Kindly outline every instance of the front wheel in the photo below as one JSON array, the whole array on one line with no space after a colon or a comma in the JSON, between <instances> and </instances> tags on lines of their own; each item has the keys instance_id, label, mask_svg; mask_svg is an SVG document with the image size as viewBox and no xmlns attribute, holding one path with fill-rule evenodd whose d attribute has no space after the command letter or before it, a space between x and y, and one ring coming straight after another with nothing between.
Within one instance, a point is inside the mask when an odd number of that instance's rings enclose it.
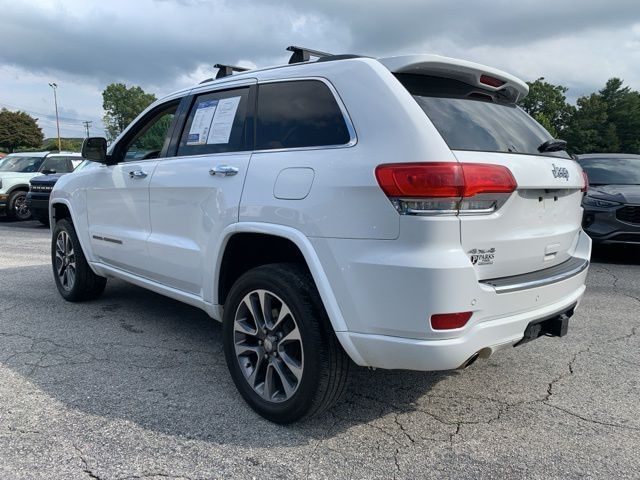
<instances>
[{"instance_id":1,"label":"front wheel","mask_svg":"<svg viewBox=\"0 0 640 480\"><path fill-rule=\"evenodd\" d=\"M8 216L13 219L22 221L31 219L31 212L27 203L26 196L27 198L27 192L18 190L12 193L9 198L8 207Z\"/></svg>"},{"instance_id":2,"label":"front wheel","mask_svg":"<svg viewBox=\"0 0 640 480\"><path fill-rule=\"evenodd\" d=\"M63 219L56 223L52 235L51 255L54 278L59 292L64 299L73 302L98 298L103 292L107 282L106 278L96 275L91 269L82 250L73 225L70 221Z\"/></svg>"},{"instance_id":3,"label":"front wheel","mask_svg":"<svg viewBox=\"0 0 640 480\"><path fill-rule=\"evenodd\" d=\"M312 279L306 270L296 264L272 264L253 269L244 274L232 287L225 305L223 324L223 343L227 364L233 380L242 396L257 413L276 423L289 423L321 413L335 403L343 392L347 379L350 361L338 343Z\"/></svg>"}]
</instances>

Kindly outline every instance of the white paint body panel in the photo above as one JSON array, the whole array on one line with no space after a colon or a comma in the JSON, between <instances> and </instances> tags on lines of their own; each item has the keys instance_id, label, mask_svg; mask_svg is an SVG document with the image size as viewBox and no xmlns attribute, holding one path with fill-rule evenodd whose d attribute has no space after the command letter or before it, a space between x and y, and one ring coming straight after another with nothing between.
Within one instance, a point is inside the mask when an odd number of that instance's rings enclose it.
<instances>
[{"instance_id":1,"label":"white paint body panel","mask_svg":"<svg viewBox=\"0 0 640 480\"><path fill-rule=\"evenodd\" d=\"M528 272L554 265L571 256L589 259L591 240L580 230L580 169L569 160L476 152L452 152L416 102L389 70L419 72L488 73L508 81L519 95L527 90L523 83L505 73L466 62L408 56L380 61L364 58L305 64L249 72L196 87L192 92L289 79L319 79L329 84L354 127L354 136L348 145L330 148L307 148L168 158L140 163L150 170L146 184L128 182L113 166L62 177L52 192L52 204L65 204L69 208L85 254L98 274L118 277L201 308L217 319L223 317L217 291L222 258L229 239L238 232L260 233L287 238L297 246L309 268L334 329L344 349L357 364L386 368L430 370L456 368L481 349L493 350L519 341L529 321L564 310L581 300L586 272L552 285L499 295L479 279ZM382 163L433 161L496 163L510 167L520 187L499 211L485 217L412 217L399 215L378 185L373 170ZM473 311L473 317L463 329L435 332L428 321L433 313ZM475 246L496 246L501 254L493 265L474 267L466 252ZM565 189L568 193L542 212L531 192L548 189ZM92 232L122 239L120 254L91 240ZM240 169L234 177L210 177L208 170L219 163ZM550 181L552 162L569 169L570 180ZM159 102L188 95L187 89Z\"/></svg>"}]
</instances>

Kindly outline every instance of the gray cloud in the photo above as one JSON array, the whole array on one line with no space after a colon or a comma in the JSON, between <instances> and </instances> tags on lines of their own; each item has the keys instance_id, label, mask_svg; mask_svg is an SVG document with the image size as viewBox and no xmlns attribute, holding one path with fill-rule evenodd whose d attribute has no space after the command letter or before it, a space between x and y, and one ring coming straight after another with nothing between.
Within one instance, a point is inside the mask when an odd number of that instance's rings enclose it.
<instances>
[{"instance_id":1,"label":"gray cloud","mask_svg":"<svg viewBox=\"0 0 640 480\"><path fill-rule=\"evenodd\" d=\"M0 68L12 66L30 76L63 80L68 89L67 106L94 118L100 117L98 92L107 84L116 81L142 85L145 89L161 94L211 76L213 63L251 62L259 66L287 61L285 46L297 44L337 53L359 53L376 56L413 52L437 53L478 61L508 70L528 80L543 76L571 87L570 98L600 88L608 76L620 76L635 88L640 88L640 2L633 0L602 1L598 0L495 0L490 2L443 0L114 0L100 3L77 0L0 0L3 27L0 31ZM15 88L15 80L0 79L0 101L12 102L8 87ZM71 91L83 89L83 100ZM13 103L25 102L25 91ZM47 100L50 92L44 91L39 101ZM94 92L90 106L87 101L89 90ZM34 102L29 108L39 110Z\"/></svg>"}]
</instances>

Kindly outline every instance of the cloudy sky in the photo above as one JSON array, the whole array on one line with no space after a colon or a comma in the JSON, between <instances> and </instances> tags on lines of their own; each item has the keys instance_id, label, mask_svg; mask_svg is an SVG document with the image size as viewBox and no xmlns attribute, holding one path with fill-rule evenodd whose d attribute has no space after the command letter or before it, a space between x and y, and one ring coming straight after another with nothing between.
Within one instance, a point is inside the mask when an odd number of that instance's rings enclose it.
<instances>
[{"instance_id":1,"label":"cloudy sky","mask_svg":"<svg viewBox=\"0 0 640 480\"><path fill-rule=\"evenodd\" d=\"M57 82L62 136L83 136L82 120L93 120L92 134L102 134L102 89L112 81L138 85L159 96L211 77L214 63L232 63L251 67L285 63L288 57L285 47L294 44L336 53L357 53L379 56L407 53L435 53L489 64L531 81L543 75L548 81L570 86L569 99L597 90L613 75L621 78L634 89L640 89L640 0L498 0L488 1L420 0L109 0L0 0L0 107L25 110L38 118L46 136L55 136L53 97L49 82Z\"/></svg>"}]
</instances>

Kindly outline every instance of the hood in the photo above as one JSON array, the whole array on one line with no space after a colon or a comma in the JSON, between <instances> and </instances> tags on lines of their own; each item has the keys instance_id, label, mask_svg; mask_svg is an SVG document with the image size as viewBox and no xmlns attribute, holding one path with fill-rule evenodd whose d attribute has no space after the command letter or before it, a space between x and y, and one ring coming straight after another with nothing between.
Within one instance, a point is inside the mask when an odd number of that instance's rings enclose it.
<instances>
[{"instance_id":1,"label":"hood","mask_svg":"<svg viewBox=\"0 0 640 480\"><path fill-rule=\"evenodd\" d=\"M9 179L13 178L20 179L28 179L36 175L38 175L38 173L26 173L18 172L0 171L0 178L3 179Z\"/></svg>"},{"instance_id":2,"label":"hood","mask_svg":"<svg viewBox=\"0 0 640 480\"><path fill-rule=\"evenodd\" d=\"M599 186L594 186L589 188L587 194L593 197L630 204L640 204L640 185L603 185Z\"/></svg>"},{"instance_id":3,"label":"hood","mask_svg":"<svg viewBox=\"0 0 640 480\"><path fill-rule=\"evenodd\" d=\"M53 185L57 182L60 177L64 175L63 173L58 173L54 174L44 175L39 175L31 179L30 182L31 184L46 185Z\"/></svg>"}]
</instances>

